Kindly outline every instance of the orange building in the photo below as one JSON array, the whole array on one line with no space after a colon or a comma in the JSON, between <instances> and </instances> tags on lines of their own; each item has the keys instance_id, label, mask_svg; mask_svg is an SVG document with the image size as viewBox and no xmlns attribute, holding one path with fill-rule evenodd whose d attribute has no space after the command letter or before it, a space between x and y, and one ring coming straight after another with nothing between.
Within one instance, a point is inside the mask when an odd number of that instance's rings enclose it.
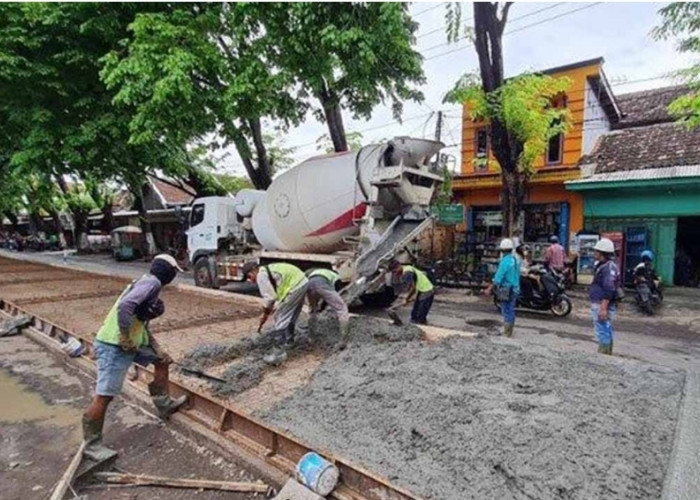
<instances>
[{"instance_id":1,"label":"orange building","mask_svg":"<svg viewBox=\"0 0 700 500\"><path fill-rule=\"evenodd\" d=\"M546 152L535 164L536 171L529 181L521 225L522 231L521 240L530 243L546 242L552 234L557 234L564 245L574 234L584 228L583 199L580 193L565 190L564 181L580 178L578 160L592 150L598 138L620 120L621 114L602 69L603 58L596 58L550 69L540 72L555 77L568 77L572 83L558 104L570 108L573 125L568 133L552 138ZM463 111L462 156L461 174L455 177L453 183L454 197L466 207L468 241L478 244L492 242L501 237L501 216L500 201L501 183L500 174L489 144L488 124L471 120L466 105Z\"/></svg>"}]
</instances>

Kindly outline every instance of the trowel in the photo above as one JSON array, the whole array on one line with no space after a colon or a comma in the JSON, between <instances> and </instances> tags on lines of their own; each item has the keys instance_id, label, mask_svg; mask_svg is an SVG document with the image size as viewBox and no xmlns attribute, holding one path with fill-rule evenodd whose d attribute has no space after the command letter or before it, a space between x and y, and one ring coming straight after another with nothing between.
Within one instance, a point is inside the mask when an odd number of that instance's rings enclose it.
<instances>
[{"instance_id":1,"label":"trowel","mask_svg":"<svg viewBox=\"0 0 700 500\"><path fill-rule=\"evenodd\" d=\"M402 326L405 324L404 323L396 311L400 305L396 305L398 306L393 306L387 309L387 313L390 318L391 318L392 322L393 325L398 326Z\"/></svg>"}]
</instances>

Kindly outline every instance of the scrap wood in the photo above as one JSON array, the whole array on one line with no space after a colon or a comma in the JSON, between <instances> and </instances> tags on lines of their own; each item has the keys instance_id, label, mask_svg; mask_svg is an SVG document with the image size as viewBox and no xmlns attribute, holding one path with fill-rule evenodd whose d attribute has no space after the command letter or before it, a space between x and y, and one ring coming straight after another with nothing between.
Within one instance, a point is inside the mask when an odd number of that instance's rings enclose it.
<instances>
[{"instance_id":1,"label":"scrap wood","mask_svg":"<svg viewBox=\"0 0 700 500\"><path fill-rule=\"evenodd\" d=\"M194 479L172 478L156 476L111 472L99 472L94 475L95 478L108 483L121 484L129 484L147 486L162 486L184 488L205 489L240 492L249 492L268 493L271 489L268 485L261 483L219 481Z\"/></svg>"},{"instance_id":2,"label":"scrap wood","mask_svg":"<svg viewBox=\"0 0 700 500\"><path fill-rule=\"evenodd\" d=\"M86 445L86 441L83 441L78 450L72 459L68 467L54 489L52 494L49 500L62 500L70 486L76 471L81 462Z\"/></svg>"}]
</instances>

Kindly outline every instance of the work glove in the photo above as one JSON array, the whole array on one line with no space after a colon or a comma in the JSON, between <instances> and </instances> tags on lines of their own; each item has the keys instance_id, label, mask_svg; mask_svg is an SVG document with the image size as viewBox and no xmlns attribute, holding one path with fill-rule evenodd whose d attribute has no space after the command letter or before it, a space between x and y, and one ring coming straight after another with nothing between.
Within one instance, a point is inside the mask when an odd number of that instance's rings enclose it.
<instances>
[{"instance_id":1,"label":"work glove","mask_svg":"<svg viewBox=\"0 0 700 500\"><path fill-rule=\"evenodd\" d=\"M149 321L158 317L164 314L165 310L164 304L162 300L159 298L152 303L145 307L141 307L137 308L136 313L137 318L143 322Z\"/></svg>"},{"instance_id":2,"label":"work glove","mask_svg":"<svg viewBox=\"0 0 700 500\"><path fill-rule=\"evenodd\" d=\"M129 353L136 352L137 348L134 342L128 334L126 335L120 335L119 346L125 351Z\"/></svg>"}]
</instances>

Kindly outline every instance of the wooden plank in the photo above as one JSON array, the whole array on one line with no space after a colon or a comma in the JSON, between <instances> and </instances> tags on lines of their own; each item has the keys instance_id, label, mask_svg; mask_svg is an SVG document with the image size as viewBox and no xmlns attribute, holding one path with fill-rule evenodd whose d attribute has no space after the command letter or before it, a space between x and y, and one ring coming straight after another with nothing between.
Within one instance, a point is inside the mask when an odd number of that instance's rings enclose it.
<instances>
[{"instance_id":1,"label":"wooden plank","mask_svg":"<svg viewBox=\"0 0 700 500\"><path fill-rule=\"evenodd\" d=\"M62 500L71 484L73 477L81 462L84 450L87 442L83 441L78 450L72 459L68 467L54 489L52 494L49 500Z\"/></svg>"},{"instance_id":2,"label":"wooden plank","mask_svg":"<svg viewBox=\"0 0 700 500\"><path fill-rule=\"evenodd\" d=\"M266 493L270 490L269 486L263 483L237 482L194 479L173 478L157 476L110 472L99 472L94 474L94 477L104 482L116 484L128 484L144 486L159 486L183 488L198 489L205 489L222 491Z\"/></svg>"}]
</instances>

